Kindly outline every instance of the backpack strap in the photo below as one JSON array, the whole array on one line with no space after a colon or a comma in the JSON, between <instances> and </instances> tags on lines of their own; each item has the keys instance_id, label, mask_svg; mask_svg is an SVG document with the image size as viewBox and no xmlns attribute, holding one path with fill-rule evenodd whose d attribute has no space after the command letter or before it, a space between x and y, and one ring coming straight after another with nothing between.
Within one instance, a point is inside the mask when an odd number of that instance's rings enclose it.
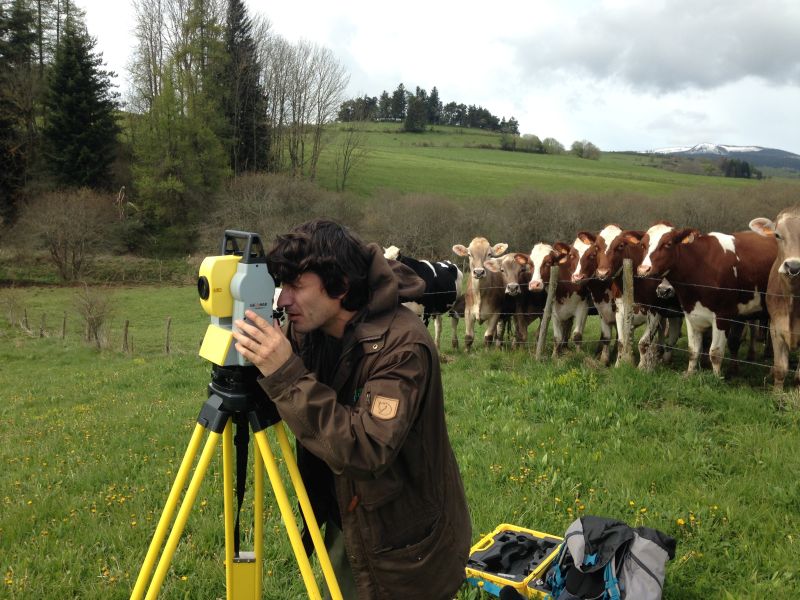
<instances>
[{"instance_id":1,"label":"backpack strap","mask_svg":"<svg viewBox=\"0 0 800 600\"><path fill-rule=\"evenodd\" d=\"M612 557L612 559L608 561L604 569L604 580L607 596L609 600L621 600L621 591L618 578L617 578L615 573L616 557Z\"/></svg>"},{"instance_id":2,"label":"backpack strap","mask_svg":"<svg viewBox=\"0 0 800 600\"><path fill-rule=\"evenodd\" d=\"M547 575L546 580L552 590L545 598L545 600L553 600L557 599L559 595L564 588L566 580L562 569L562 565L567 549L566 541L562 542L560 551Z\"/></svg>"}]
</instances>

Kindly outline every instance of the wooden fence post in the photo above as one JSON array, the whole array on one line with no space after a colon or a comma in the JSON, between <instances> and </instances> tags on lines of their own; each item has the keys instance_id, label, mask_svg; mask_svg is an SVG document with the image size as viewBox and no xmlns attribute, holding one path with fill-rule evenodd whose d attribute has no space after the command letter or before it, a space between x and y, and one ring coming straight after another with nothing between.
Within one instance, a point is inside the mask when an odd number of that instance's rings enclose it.
<instances>
[{"instance_id":1,"label":"wooden fence post","mask_svg":"<svg viewBox=\"0 0 800 600\"><path fill-rule=\"evenodd\" d=\"M63 340L65 339L66 331L67 313L65 310L63 314L61 333L61 339Z\"/></svg>"},{"instance_id":2,"label":"wooden fence post","mask_svg":"<svg viewBox=\"0 0 800 600\"><path fill-rule=\"evenodd\" d=\"M558 281L558 273L559 267L555 265L551 267L549 284L548 286L546 302L541 320L540 325L535 354L535 359L540 360L547 335L547 331L553 308L553 302Z\"/></svg>"},{"instance_id":3,"label":"wooden fence post","mask_svg":"<svg viewBox=\"0 0 800 600\"><path fill-rule=\"evenodd\" d=\"M122 351L127 354L129 351L128 337L129 325L129 321L127 318L124 323L123 334Z\"/></svg>"},{"instance_id":4,"label":"wooden fence post","mask_svg":"<svg viewBox=\"0 0 800 600\"><path fill-rule=\"evenodd\" d=\"M27 308L24 309L23 326L26 331L29 331L29 326Z\"/></svg>"},{"instance_id":5,"label":"wooden fence post","mask_svg":"<svg viewBox=\"0 0 800 600\"><path fill-rule=\"evenodd\" d=\"M633 306L634 302L633 293L633 276L632 263L631 259L623 259L623 314L622 351L620 355L622 361L633 364L633 339L634 335L633 320Z\"/></svg>"},{"instance_id":6,"label":"wooden fence post","mask_svg":"<svg viewBox=\"0 0 800 600\"><path fill-rule=\"evenodd\" d=\"M171 321L171 317L167 317L166 328L165 351L166 355L170 353L170 337Z\"/></svg>"},{"instance_id":7,"label":"wooden fence post","mask_svg":"<svg viewBox=\"0 0 800 600\"><path fill-rule=\"evenodd\" d=\"M43 313L42 316L39 331L39 337L42 338L45 336L46 322L46 313Z\"/></svg>"}]
</instances>

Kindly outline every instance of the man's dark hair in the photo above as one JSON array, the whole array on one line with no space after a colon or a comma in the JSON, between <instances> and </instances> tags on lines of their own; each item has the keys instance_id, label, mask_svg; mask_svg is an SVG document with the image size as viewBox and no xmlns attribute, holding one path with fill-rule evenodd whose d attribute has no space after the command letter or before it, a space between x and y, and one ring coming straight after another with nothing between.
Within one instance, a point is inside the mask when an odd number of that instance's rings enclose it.
<instances>
[{"instance_id":1,"label":"man's dark hair","mask_svg":"<svg viewBox=\"0 0 800 600\"><path fill-rule=\"evenodd\" d=\"M342 300L342 307L347 310L358 310L365 306L370 295L367 280L371 257L365 243L347 227L326 219L315 219L297 226L286 235L279 235L267 255L268 267L272 275L280 282L292 283L305 272L313 272L319 276L328 295L334 298L346 294Z\"/></svg>"}]
</instances>

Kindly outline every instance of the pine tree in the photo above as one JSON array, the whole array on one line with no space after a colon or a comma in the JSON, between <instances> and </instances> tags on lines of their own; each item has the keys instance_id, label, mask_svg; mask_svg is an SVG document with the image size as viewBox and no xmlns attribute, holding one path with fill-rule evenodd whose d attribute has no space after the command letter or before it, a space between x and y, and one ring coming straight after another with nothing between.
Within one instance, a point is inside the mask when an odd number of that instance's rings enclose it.
<instances>
[{"instance_id":1,"label":"pine tree","mask_svg":"<svg viewBox=\"0 0 800 600\"><path fill-rule=\"evenodd\" d=\"M33 15L22 0L15 0L7 14L0 4L0 223L7 223L15 220L18 196L26 180L36 135L34 110L35 102L34 52L35 34L33 28Z\"/></svg>"},{"instance_id":2,"label":"pine tree","mask_svg":"<svg viewBox=\"0 0 800 600\"><path fill-rule=\"evenodd\" d=\"M50 80L47 101L48 120L44 132L48 147L48 164L58 182L65 185L76 186L103 187L107 185L109 168L114 159L114 151L119 130L115 116L117 93L112 90L111 73L102 69L102 57L94 52L95 42L74 18L68 18L61 36Z\"/></svg>"},{"instance_id":3,"label":"pine tree","mask_svg":"<svg viewBox=\"0 0 800 600\"><path fill-rule=\"evenodd\" d=\"M266 155L268 130L266 124L266 100L264 91L259 78L260 69L255 42L252 35L252 24L242 0L230 0L228 9L226 33L226 49L228 54L229 66L222 75L225 82L223 87L227 93L225 101L225 115L229 131L231 151L231 168L235 174L247 171L265 170L266 166Z\"/></svg>"}]
</instances>

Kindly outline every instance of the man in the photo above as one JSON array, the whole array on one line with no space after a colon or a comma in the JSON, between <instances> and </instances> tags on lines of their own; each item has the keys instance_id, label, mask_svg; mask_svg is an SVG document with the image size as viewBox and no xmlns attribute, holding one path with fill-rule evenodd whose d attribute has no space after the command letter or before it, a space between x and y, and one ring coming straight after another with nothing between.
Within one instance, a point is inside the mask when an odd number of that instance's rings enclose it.
<instances>
[{"instance_id":1,"label":"man","mask_svg":"<svg viewBox=\"0 0 800 600\"><path fill-rule=\"evenodd\" d=\"M272 326L252 312L247 312L248 323L237 320L236 349L263 373L259 381L298 440L298 463L320 526L325 523L325 539L344 597L361 599L424 598L435 600L452 598L462 582L470 545L471 527L463 486L447 434L438 354L422 321L399 303L421 296L425 284L405 265L386 261L378 244L366 245L346 228L328 220L316 220L301 225L285 236L280 236L267 256L270 271L283 285L277 306L285 311L289 324L286 336L275 321Z\"/></svg>"}]
</instances>

